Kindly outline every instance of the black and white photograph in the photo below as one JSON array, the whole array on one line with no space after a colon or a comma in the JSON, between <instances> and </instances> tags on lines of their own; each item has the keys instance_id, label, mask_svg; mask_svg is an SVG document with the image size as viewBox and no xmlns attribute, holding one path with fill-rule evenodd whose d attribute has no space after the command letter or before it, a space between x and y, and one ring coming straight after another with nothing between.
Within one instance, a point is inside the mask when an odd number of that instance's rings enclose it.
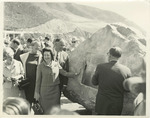
<instances>
[{"instance_id":1,"label":"black and white photograph","mask_svg":"<svg viewBox=\"0 0 150 118\"><path fill-rule=\"evenodd\" d=\"M149 77L148 70L150 63L148 58L150 46L149 44L150 18L150 1L146 0L121 0L117 1L113 0L85 1L86 0L78 1L47 1L38 0L26 1L21 1L17 0L11 1L7 1L3 0L1 3L3 7L1 8L3 12L2 25L3 23L2 34L2 67L2 91L0 92L0 96L2 96L2 111L1 116L16 115L25 115L29 116L46 115L61 115L114 116L148 116L148 94Z\"/></svg>"}]
</instances>

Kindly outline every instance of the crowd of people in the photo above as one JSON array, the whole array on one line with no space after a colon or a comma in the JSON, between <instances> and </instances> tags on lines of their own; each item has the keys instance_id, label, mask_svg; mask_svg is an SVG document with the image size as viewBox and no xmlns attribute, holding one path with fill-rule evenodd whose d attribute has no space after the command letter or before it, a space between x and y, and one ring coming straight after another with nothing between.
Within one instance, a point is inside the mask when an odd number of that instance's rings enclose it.
<instances>
[{"instance_id":1,"label":"crowd of people","mask_svg":"<svg viewBox=\"0 0 150 118\"><path fill-rule=\"evenodd\" d=\"M52 43L48 37L45 37L45 39L44 46L42 46L40 42L35 39L30 39L32 38L27 39L26 47L23 49L20 48L20 40L16 38L11 41L10 44L5 45L3 52L3 78L4 76L3 83L3 99L7 99L9 97L20 97L25 99L29 102L30 106L31 106L34 100L35 99L39 101L44 111L44 114L49 114L50 109L55 106L60 107L60 101L61 93L65 88L67 84L68 78L68 77L73 78L79 74L75 72L69 72L69 61L68 54L64 51L63 51L65 44L64 40L60 38L55 39ZM22 89L21 90L18 86L22 80L27 80L29 84L28 84Z\"/></svg>"},{"instance_id":2,"label":"crowd of people","mask_svg":"<svg viewBox=\"0 0 150 118\"><path fill-rule=\"evenodd\" d=\"M54 108L57 107L57 113L60 114L64 113L60 109L60 100L61 94L65 89L68 82L68 78L72 79L79 75L80 72L69 72L69 57L66 51L64 51L65 43L62 38L57 38L52 41L46 36L43 44L35 39L28 38L26 42L26 46L22 49L20 48L21 44L19 39L15 38L10 43L6 43L3 52L3 97L4 101L3 106L3 110L5 114L29 114L32 108L32 104L35 99L39 101L40 105L41 105L45 115L52 114L54 113ZM129 68L119 63L118 61L122 54L122 50L118 47L111 47L107 54L108 58L108 63L99 64L96 68L95 74L93 76L92 81L93 85L98 85L98 92L96 97L96 101L95 110L97 114L102 115L121 115L122 110L123 106L123 100L125 89L124 85L123 87L124 80L131 77L131 72ZM23 80L27 80L28 84L22 89L18 87ZM19 110L18 112L14 110L19 108L14 108L13 102L16 104L21 104L20 108L24 109L23 111ZM66 112L73 115L72 113Z\"/></svg>"}]
</instances>

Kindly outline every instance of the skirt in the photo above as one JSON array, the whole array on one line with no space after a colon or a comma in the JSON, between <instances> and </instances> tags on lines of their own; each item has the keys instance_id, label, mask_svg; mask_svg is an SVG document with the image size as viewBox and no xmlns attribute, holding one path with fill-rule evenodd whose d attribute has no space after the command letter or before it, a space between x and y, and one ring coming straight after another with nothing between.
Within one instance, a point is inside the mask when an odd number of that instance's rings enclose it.
<instances>
[{"instance_id":1,"label":"skirt","mask_svg":"<svg viewBox=\"0 0 150 118\"><path fill-rule=\"evenodd\" d=\"M52 108L56 106L56 107L60 107L60 92L59 85L55 85L51 86L47 87L48 86L44 87L45 86L41 87L40 94L40 100L39 101L44 111L44 114L49 114Z\"/></svg>"}]
</instances>

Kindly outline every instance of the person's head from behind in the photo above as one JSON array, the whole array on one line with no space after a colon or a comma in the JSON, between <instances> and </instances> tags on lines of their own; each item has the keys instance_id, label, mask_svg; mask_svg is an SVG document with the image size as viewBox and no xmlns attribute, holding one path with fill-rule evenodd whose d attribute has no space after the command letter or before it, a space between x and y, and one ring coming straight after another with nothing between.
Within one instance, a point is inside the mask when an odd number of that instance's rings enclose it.
<instances>
[{"instance_id":1,"label":"person's head from behind","mask_svg":"<svg viewBox=\"0 0 150 118\"><path fill-rule=\"evenodd\" d=\"M27 45L28 47L31 46L33 40L30 38L28 38L27 41Z\"/></svg>"},{"instance_id":2,"label":"person's head from behind","mask_svg":"<svg viewBox=\"0 0 150 118\"><path fill-rule=\"evenodd\" d=\"M3 103L3 111L6 116L6 114L9 115L26 115L30 114L30 106L28 102L24 99L22 98L12 97L8 97Z\"/></svg>"},{"instance_id":3,"label":"person's head from behind","mask_svg":"<svg viewBox=\"0 0 150 118\"><path fill-rule=\"evenodd\" d=\"M63 39L62 38L58 38L54 40L54 46L56 51L58 52L63 51L64 47L65 47L65 43Z\"/></svg>"},{"instance_id":4,"label":"person's head from behind","mask_svg":"<svg viewBox=\"0 0 150 118\"><path fill-rule=\"evenodd\" d=\"M12 39L11 46L13 49L17 49L19 47L20 43L19 39L14 39L13 41Z\"/></svg>"},{"instance_id":5,"label":"person's head from behind","mask_svg":"<svg viewBox=\"0 0 150 118\"><path fill-rule=\"evenodd\" d=\"M110 49L108 53L107 52L108 57L108 61L112 61L112 60L116 61L121 57L122 53L122 49L119 47L113 47L111 48Z\"/></svg>"},{"instance_id":6,"label":"person's head from behind","mask_svg":"<svg viewBox=\"0 0 150 118\"><path fill-rule=\"evenodd\" d=\"M43 60L47 62L52 62L50 61L54 60L54 56L52 51L51 48L45 48L42 50Z\"/></svg>"}]
</instances>

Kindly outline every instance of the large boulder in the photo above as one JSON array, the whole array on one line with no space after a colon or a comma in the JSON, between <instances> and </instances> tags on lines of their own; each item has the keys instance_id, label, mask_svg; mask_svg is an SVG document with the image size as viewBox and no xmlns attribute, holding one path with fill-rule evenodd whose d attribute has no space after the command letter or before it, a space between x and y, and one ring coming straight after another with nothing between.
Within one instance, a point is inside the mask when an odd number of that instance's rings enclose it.
<instances>
[{"instance_id":1,"label":"large boulder","mask_svg":"<svg viewBox=\"0 0 150 118\"><path fill-rule=\"evenodd\" d=\"M70 71L80 72L80 73L77 77L73 79L71 78L69 79L67 88L64 93L65 93L66 98L67 97L74 102L81 104L86 108L90 110L94 110L95 102L97 91L97 87L93 85L92 86L91 80L97 65L101 63L107 62L107 53L110 48L110 47L117 46L121 47L123 51L123 54L119 61L130 68L133 76L140 76L140 72L144 70L141 68L143 65L143 59L146 53L145 45L144 45L137 39L143 39L143 37L139 37L137 33L133 30L130 28L124 26L113 24L111 24L99 30L93 34L90 38L86 40L77 47L70 55ZM134 106L133 105L133 100L135 99L136 95L130 92L126 93L125 94L124 105L122 114L125 115L133 115Z\"/></svg>"}]
</instances>

